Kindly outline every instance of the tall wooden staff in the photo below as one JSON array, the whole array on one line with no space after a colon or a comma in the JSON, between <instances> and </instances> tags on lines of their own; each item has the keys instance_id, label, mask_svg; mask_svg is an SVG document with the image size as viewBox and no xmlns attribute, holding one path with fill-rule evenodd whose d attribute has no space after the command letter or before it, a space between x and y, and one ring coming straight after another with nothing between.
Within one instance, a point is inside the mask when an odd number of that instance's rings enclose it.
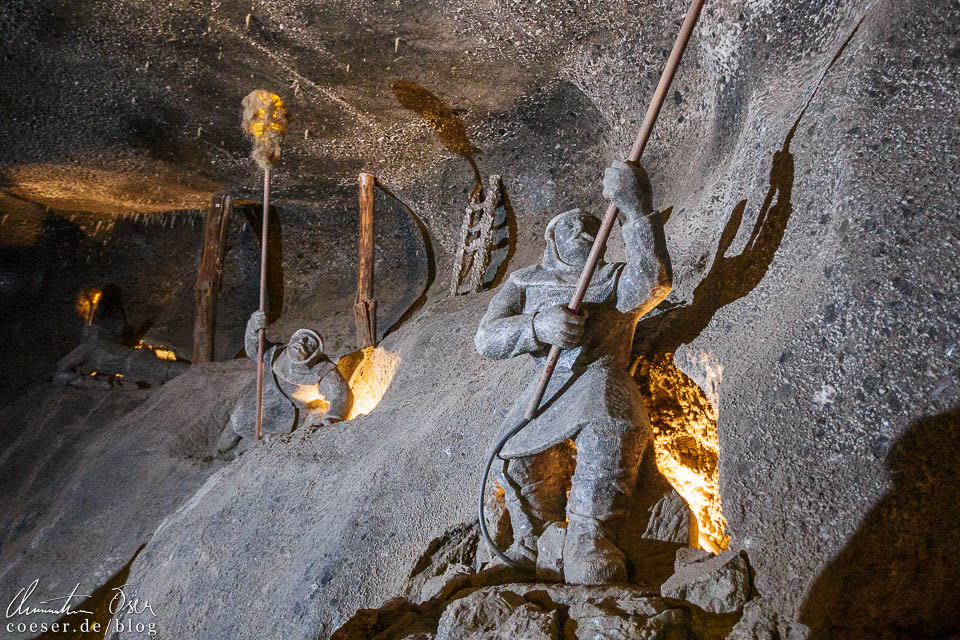
<instances>
[{"instance_id":1,"label":"tall wooden staff","mask_svg":"<svg viewBox=\"0 0 960 640\"><path fill-rule=\"evenodd\" d=\"M253 143L252 156L264 172L262 233L261 234L261 261L259 311L265 313L267 275L270 180L271 167L279 158L282 142L287 129L288 114L279 96L265 90L254 90L243 99L242 127L251 138ZM258 332L256 439L260 441L262 434L263 389L264 375L264 337L265 329L261 328Z\"/></svg>"}]
</instances>

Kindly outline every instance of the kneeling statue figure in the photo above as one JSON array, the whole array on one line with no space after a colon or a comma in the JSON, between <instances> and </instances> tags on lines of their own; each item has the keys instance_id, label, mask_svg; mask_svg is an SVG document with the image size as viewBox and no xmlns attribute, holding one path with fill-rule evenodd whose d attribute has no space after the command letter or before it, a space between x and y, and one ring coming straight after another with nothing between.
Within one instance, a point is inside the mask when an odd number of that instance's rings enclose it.
<instances>
[{"instance_id":1,"label":"kneeling statue figure","mask_svg":"<svg viewBox=\"0 0 960 640\"><path fill-rule=\"evenodd\" d=\"M347 418L349 389L337 367L323 352L323 341L319 334L309 329L298 329L291 337L288 343L269 346L264 353L265 374L264 378L262 431L264 435L289 433L298 427L330 424ZM217 443L220 456L232 457L241 439L249 441L255 436L256 391L245 394L230 415L230 421ZM246 327L245 350L248 357L255 361L258 349L258 331L267 324L264 312L256 311L251 315Z\"/></svg>"}]
</instances>

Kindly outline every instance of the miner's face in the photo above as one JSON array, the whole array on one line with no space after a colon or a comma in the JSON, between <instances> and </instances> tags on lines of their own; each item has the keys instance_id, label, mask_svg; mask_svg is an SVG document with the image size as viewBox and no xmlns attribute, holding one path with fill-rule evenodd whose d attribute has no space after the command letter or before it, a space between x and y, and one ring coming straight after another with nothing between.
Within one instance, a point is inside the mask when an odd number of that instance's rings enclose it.
<instances>
[{"instance_id":1,"label":"miner's face","mask_svg":"<svg viewBox=\"0 0 960 640\"><path fill-rule=\"evenodd\" d=\"M308 332L302 331L296 331L292 337L288 345L288 351L291 362L305 362L319 350L320 345L316 337Z\"/></svg>"},{"instance_id":2,"label":"miner's face","mask_svg":"<svg viewBox=\"0 0 960 640\"><path fill-rule=\"evenodd\" d=\"M561 260L568 264L581 267L585 264L593 243L599 230L600 222L596 217L588 215L579 215L562 218L553 229L558 253Z\"/></svg>"}]
</instances>

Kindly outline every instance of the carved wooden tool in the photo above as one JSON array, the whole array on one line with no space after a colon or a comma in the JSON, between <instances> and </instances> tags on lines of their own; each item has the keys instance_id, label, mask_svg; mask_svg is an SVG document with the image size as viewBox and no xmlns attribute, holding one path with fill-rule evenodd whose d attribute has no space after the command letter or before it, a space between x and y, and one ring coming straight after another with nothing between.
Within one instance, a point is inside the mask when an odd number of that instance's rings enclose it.
<instances>
[{"instance_id":1,"label":"carved wooden tool","mask_svg":"<svg viewBox=\"0 0 960 640\"><path fill-rule=\"evenodd\" d=\"M360 173L358 179L360 220L358 248L358 282L354 310L358 346L362 348L376 345L376 302L373 298L374 270L374 175L370 173Z\"/></svg>"},{"instance_id":2,"label":"carved wooden tool","mask_svg":"<svg viewBox=\"0 0 960 640\"><path fill-rule=\"evenodd\" d=\"M701 12L705 0L694 0L689 8L639 131L629 156L631 162L638 162L645 148L684 51ZM573 312L578 313L580 307L598 263L605 251L606 243L617 216L616 204L610 203L599 230L568 307ZM530 420L535 417L561 353L561 348L555 345L550 350L546 363L534 393L525 412L525 417Z\"/></svg>"}]
</instances>

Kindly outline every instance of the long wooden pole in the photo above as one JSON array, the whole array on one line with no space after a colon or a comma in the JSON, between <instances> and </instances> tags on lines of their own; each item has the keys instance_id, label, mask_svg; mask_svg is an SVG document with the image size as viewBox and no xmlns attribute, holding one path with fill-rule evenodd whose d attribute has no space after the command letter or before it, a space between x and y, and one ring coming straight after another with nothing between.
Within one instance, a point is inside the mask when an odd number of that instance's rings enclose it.
<instances>
[{"instance_id":1,"label":"long wooden pole","mask_svg":"<svg viewBox=\"0 0 960 640\"><path fill-rule=\"evenodd\" d=\"M231 197L225 194L215 194L212 198L211 206L207 211L204 222L202 255L195 288L195 314L192 362L194 366L214 360L216 314L218 298L221 285L224 254L232 204Z\"/></svg>"},{"instance_id":2,"label":"long wooden pole","mask_svg":"<svg viewBox=\"0 0 960 640\"><path fill-rule=\"evenodd\" d=\"M373 297L374 275L374 192L375 176L370 173L360 173L358 178L359 190L358 200L360 215L358 250L358 278L357 293L354 308L358 345L362 347L373 346L376 342L376 303Z\"/></svg>"},{"instance_id":3,"label":"long wooden pole","mask_svg":"<svg viewBox=\"0 0 960 640\"><path fill-rule=\"evenodd\" d=\"M270 182L270 166L264 169L263 209L261 242L261 257L259 311L265 313L266 309L266 295L267 273L269 216ZM265 329L261 328L258 332L257 404L256 419L256 440L260 440L262 435L263 394L264 376L264 359Z\"/></svg>"},{"instance_id":4,"label":"long wooden pole","mask_svg":"<svg viewBox=\"0 0 960 640\"><path fill-rule=\"evenodd\" d=\"M628 158L632 162L637 162L642 155L692 32L698 19L705 0L694 0L689 8L654 94ZM578 313L582 302L599 261L605 251L606 243L617 216L617 208L614 203L610 203L602 222L568 307L571 312ZM535 417L561 353L561 348L555 345L551 347L543 371L525 412L525 417L531 420Z\"/></svg>"}]
</instances>

